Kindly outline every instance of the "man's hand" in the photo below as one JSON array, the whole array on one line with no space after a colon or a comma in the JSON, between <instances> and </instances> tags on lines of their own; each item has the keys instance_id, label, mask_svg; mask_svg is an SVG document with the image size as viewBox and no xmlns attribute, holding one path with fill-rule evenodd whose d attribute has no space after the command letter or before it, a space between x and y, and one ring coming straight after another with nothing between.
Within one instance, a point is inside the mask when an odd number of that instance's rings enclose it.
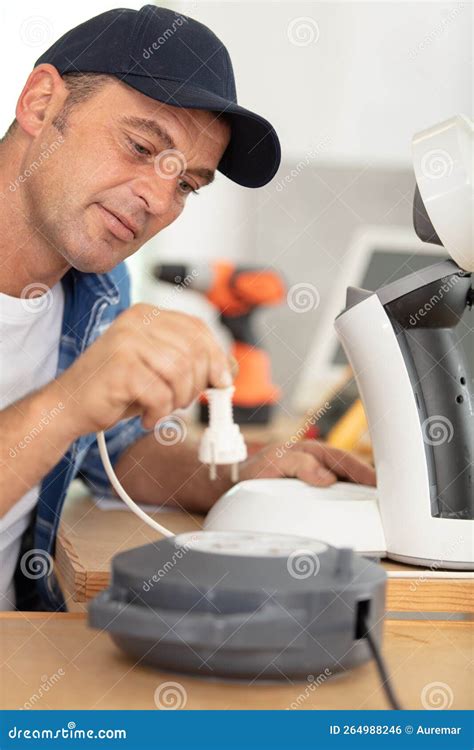
<instances>
[{"instance_id":1,"label":"man's hand","mask_svg":"<svg viewBox=\"0 0 474 750\"><path fill-rule=\"evenodd\" d=\"M241 464L240 473L240 479L291 477L300 479L312 485L319 486L329 486L339 479L367 485L375 486L376 480L374 469L368 464L358 459L352 454L313 440L308 440L295 443L291 448L283 452L279 444L270 445Z\"/></svg>"},{"instance_id":2,"label":"man's hand","mask_svg":"<svg viewBox=\"0 0 474 750\"><path fill-rule=\"evenodd\" d=\"M159 445L152 434L148 434L129 447L122 455L116 467L116 472L125 489L137 502L144 503L165 504L169 507L179 507L190 512L206 513L222 495L232 487L228 466L217 466L218 477L215 481L209 480L209 468L199 462L196 445L190 441L174 445ZM279 444L269 445L240 465L240 480L263 478L296 477L314 486L329 486L339 479L370 485L375 485L375 472L371 466L361 461L351 454L312 440L298 442L284 453Z\"/></svg>"},{"instance_id":3,"label":"man's hand","mask_svg":"<svg viewBox=\"0 0 474 750\"><path fill-rule=\"evenodd\" d=\"M160 310L150 305L138 304L124 311L98 339L65 371L56 379L0 412L0 518L32 487L39 482L60 459L72 442L81 435L109 428L122 419L141 414L144 427L152 429L157 421L180 407L186 407L209 385L220 387L231 385L230 366L226 356L205 324L197 318L177 312ZM169 469L166 463L159 466L160 474L166 474ZM41 436L33 440L31 436L40 432ZM151 433L151 442L156 446L156 441ZM156 456L150 460L155 465Z\"/></svg>"},{"instance_id":4,"label":"man's hand","mask_svg":"<svg viewBox=\"0 0 474 750\"><path fill-rule=\"evenodd\" d=\"M137 304L123 312L100 338L96 340L74 364L57 379L55 386L67 408L78 435L108 428L122 419L141 413L144 428L152 429L159 419L172 413L175 409L187 407L209 384L216 387L230 386L232 382L228 359L209 329L200 319L183 313L158 309L146 304Z\"/></svg>"}]
</instances>

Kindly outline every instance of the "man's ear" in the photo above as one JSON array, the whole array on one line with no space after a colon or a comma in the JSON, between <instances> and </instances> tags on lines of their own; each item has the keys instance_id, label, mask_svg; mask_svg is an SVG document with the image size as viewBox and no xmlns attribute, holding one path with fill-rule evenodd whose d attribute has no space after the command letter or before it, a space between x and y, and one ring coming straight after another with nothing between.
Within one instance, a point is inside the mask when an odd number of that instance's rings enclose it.
<instances>
[{"instance_id":1,"label":"man's ear","mask_svg":"<svg viewBox=\"0 0 474 750\"><path fill-rule=\"evenodd\" d=\"M29 76L17 102L16 113L16 119L23 131L34 137L40 133L49 115L58 112L67 95L67 89L57 69L49 64L42 64L33 69Z\"/></svg>"}]
</instances>

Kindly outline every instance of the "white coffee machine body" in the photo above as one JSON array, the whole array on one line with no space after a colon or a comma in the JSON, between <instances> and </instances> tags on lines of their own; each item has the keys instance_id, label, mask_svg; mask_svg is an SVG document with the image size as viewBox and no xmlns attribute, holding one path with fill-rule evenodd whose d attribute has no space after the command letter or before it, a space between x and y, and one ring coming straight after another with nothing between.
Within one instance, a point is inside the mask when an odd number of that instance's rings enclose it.
<instances>
[{"instance_id":1,"label":"white coffee machine body","mask_svg":"<svg viewBox=\"0 0 474 750\"><path fill-rule=\"evenodd\" d=\"M456 313L462 313L471 277L450 260L404 278L374 293L356 289L348 290L348 307L336 320L335 326L354 373L367 416L377 472L378 497L388 556L399 561L437 567L473 569L472 473L472 398L465 359L458 350L437 366L433 356L431 368L423 349L428 336L434 347L445 346L448 352L452 348L446 326L456 323L448 309L452 309L446 298L428 321L421 315L417 318L417 305L432 297L435 290L447 289ZM446 461L451 463L449 479Z\"/></svg>"}]
</instances>

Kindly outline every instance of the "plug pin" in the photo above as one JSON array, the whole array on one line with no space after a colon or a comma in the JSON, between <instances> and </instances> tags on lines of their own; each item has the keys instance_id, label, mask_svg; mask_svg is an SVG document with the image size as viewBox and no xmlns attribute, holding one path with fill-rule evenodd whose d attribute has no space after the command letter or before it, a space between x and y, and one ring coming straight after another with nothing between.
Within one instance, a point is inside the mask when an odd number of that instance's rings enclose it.
<instances>
[{"instance_id":1,"label":"plug pin","mask_svg":"<svg viewBox=\"0 0 474 750\"><path fill-rule=\"evenodd\" d=\"M230 473L233 483L238 482L238 463L245 460L247 456L246 446L238 425L233 421L232 398L234 386L226 388L213 388L206 390L209 408L209 424L202 437L199 448L199 458L201 462L209 465L209 475L211 480L215 480L217 476L216 465L231 465Z\"/></svg>"}]
</instances>

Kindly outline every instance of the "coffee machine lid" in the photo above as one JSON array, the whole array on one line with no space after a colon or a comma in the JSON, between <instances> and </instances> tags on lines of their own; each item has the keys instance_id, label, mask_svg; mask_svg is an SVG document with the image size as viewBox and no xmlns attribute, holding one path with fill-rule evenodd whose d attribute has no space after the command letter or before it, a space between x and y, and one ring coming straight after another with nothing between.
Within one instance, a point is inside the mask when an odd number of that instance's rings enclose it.
<instances>
[{"instance_id":1,"label":"coffee machine lid","mask_svg":"<svg viewBox=\"0 0 474 750\"><path fill-rule=\"evenodd\" d=\"M461 269L470 272L474 271L472 170L474 147L474 131L473 122L465 115L459 115L415 134L412 143L413 162L417 183L415 195L413 217L415 230L420 238L425 241L443 245L452 258Z\"/></svg>"}]
</instances>

